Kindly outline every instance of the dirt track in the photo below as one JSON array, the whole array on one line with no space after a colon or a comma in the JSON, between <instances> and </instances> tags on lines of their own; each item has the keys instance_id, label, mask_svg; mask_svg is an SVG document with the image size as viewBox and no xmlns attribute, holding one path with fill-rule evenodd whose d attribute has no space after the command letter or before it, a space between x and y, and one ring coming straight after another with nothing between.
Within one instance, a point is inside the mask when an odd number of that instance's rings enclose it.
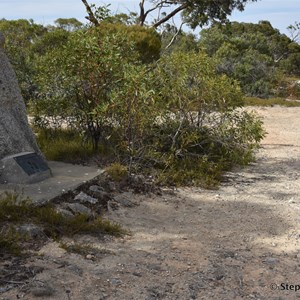
<instances>
[{"instance_id":1,"label":"dirt track","mask_svg":"<svg viewBox=\"0 0 300 300\"><path fill-rule=\"evenodd\" d=\"M227 179L217 191L209 191L197 188L187 188L178 190L174 195L166 193L161 197L132 196L132 201L139 205L131 207L123 207L108 214L109 218L120 223L131 230L133 234L122 239L109 239L99 242L94 238L86 236L78 238L78 242L90 243L109 252L100 259L86 259L78 255L65 253L54 243L47 244L40 252L41 256L32 258L27 264L41 266L46 269L37 275L30 286L20 290L14 289L1 295L0 299L16 299L17 293L21 299L34 299L38 296L43 299L131 300L170 299L174 300L205 299L273 299L300 299L300 278L300 189L300 108L287 108L275 107L257 110L264 120L268 135L264 140L262 148L257 155L257 161L245 169L227 174ZM44 292L37 292L41 285Z\"/></svg>"}]
</instances>

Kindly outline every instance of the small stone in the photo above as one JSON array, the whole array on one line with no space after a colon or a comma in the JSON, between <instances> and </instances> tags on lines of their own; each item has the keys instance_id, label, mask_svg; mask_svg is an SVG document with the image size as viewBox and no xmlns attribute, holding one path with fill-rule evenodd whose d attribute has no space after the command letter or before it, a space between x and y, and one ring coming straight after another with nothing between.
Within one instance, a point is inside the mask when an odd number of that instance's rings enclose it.
<instances>
[{"instance_id":1,"label":"small stone","mask_svg":"<svg viewBox=\"0 0 300 300\"><path fill-rule=\"evenodd\" d=\"M101 186L95 185L91 185L89 188L90 191L98 193L96 192L103 192L104 190Z\"/></svg>"},{"instance_id":2,"label":"small stone","mask_svg":"<svg viewBox=\"0 0 300 300\"><path fill-rule=\"evenodd\" d=\"M29 235L32 238L40 237L44 236L43 229L33 224L22 224L18 229L18 230L20 233Z\"/></svg>"},{"instance_id":3,"label":"small stone","mask_svg":"<svg viewBox=\"0 0 300 300\"><path fill-rule=\"evenodd\" d=\"M86 257L86 259L91 260L95 258L95 256L91 254L87 254Z\"/></svg>"},{"instance_id":4,"label":"small stone","mask_svg":"<svg viewBox=\"0 0 300 300\"><path fill-rule=\"evenodd\" d=\"M267 263L268 264L275 264L279 261L278 260L277 258L267 257L263 262Z\"/></svg>"},{"instance_id":5,"label":"small stone","mask_svg":"<svg viewBox=\"0 0 300 300\"><path fill-rule=\"evenodd\" d=\"M109 183L108 181L108 186L109 190L113 192L114 191L116 191L116 187L115 183L110 181Z\"/></svg>"},{"instance_id":6,"label":"small stone","mask_svg":"<svg viewBox=\"0 0 300 300\"><path fill-rule=\"evenodd\" d=\"M75 214L84 214L90 216L92 216L92 210L87 207L81 204L77 203L70 203L67 205L70 210Z\"/></svg>"},{"instance_id":7,"label":"small stone","mask_svg":"<svg viewBox=\"0 0 300 300\"><path fill-rule=\"evenodd\" d=\"M95 204L98 202L98 199L92 197L83 192L81 192L73 199L82 203L86 203Z\"/></svg>"},{"instance_id":8,"label":"small stone","mask_svg":"<svg viewBox=\"0 0 300 300\"><path fill-rule=\"evenodd\" d=\"M143 184L146 180L145 176L141 175L133 175L131 179L135 184Z\"/></svg>"},{"instance_id":9,"label":"small stone","mask_svg":"<svg viewBox=\"0 0 300 300\"><path fill-rule=\"evenodd\" d=\"M224 276L224 274L217 274L216 277L217 280L221 280Z\"/></svg>"},{"instance_id":10,"label":"small stone","mask_svg":"<svg viewBox=\"0 0 300 300\"><path fill-rule=\"evenodd\" d=\"M74 216L73 213L68 210L61 208L57 208L56 211L61 214L65 217L72 217Z\"/></svg>"},{"instance_id":11,"label":"small stone","mask_svg":"<svg viewBox=\"0 0 300 300\"><path fill-rule=\"evenodd\" d=\"M40 281L38 285L35 285L30 288L31 293L36 297L47 297L52 296L55 292L55 291L52 286L45 282L41 283Z\"/></svg>"},{"instance_id":12,"label":"small stone","mask_svg":"<svg viewBox=\"0 0 300 300\"><path fill-rule=\"evenodd\" d=\"M122 281L118 278L113 278L110 280L111 284L116 285L121 285L122 283Z\"/></svg>"},{"instance_id":13,"label":"small stone","mask_svg":"<svg viewBox=\"0 0 300 300\"><path fill-rule=\"evenodd\" d=\"M225 276L225 270L221 267L217 267L214 272L214 276L216 280L220 280L224 278Z\"/></svg>"},{"instance_id":14,"label":"small stone","mask_svg":"<svg viewBox=\"0 0 300 300\"><path fill-rule=\"evenodd\" d=\"M100 200L103 201L107 201L111 199L112 199L111 195L108 193L104 191L102 187L95 185L93 185L89 187L89 189L93 194L95 196Z\"/></svg>"},{"instance_id":15,"label":"small stone","mask_svg":"<svg viewBox=\"0 0 300 300\"><path fill-rule=\"evenodd\" d=\"M79 267L76 265L70 265L66 268L69 268L67 269L80 276L84 275L83 274L83 270Z\"/></svg>"},{"instance_id":16,"label":"small stone","mask_svg":"<svg viewBox=\"0 0 300 300\"><path fill-rule=\"evenodd\" d=\"M161 271L162 269L161 265L159 264L150 264L146 267L150 270Z\"/></svg>"},{"instance_id":17,"label":"small stone","mask_svg":"<svg viewBox=\"0 0 300 300\"><path fill-rule=\"evenodd\" d=\"M119 204L118 202L114 201L110 201L112 200L108 201L107 205L108 211L111 211L109 212L113 211L118 210L120 205Z\"/></svg>"},{"instance_id":18,"label":"small stone","mask_svg":"<svg viewBox=\"0 0 300 300\"><path fill-rule=\"evenodd\" d=\"M136 206L136 202L135 204L131 199L133 198L133 194L130 192L125 192L127 193L123 193L114 197L114 200L119 203L123 206L127 207L131 207Z\"/></svg>"}]
</instances>

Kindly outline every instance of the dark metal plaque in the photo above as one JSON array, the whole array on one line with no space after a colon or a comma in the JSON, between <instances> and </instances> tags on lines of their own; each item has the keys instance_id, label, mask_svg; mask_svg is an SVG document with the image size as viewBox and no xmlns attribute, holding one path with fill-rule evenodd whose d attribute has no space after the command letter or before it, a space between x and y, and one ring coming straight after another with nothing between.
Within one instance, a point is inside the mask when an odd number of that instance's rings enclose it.
<instances>
[{"instance_id":1,"label":"dark metal plaque","mask_svg":"<svg viewBox=\"0 0 300 300\"><path fill-rule=\"evenodd\" d=\"M45 162L43 161L41 157L40 157L35 153L31 153L29 154L21 155L13 158L15 159L15 160L19 165L29 176L38 173L43 172L49 170L49 168Z\"/></svg>"}]
</instances>

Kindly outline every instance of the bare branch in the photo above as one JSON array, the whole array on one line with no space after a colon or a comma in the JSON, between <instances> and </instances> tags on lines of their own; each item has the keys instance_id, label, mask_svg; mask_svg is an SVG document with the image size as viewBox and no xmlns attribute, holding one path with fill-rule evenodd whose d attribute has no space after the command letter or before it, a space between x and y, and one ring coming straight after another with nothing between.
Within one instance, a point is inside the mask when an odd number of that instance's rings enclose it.
<instances>
[{"instance_id":1,"label":"bare branch","mask_svg":"<svg viewBox=\"0 0 300 300\"><path fill-rule=\"evenodd\" d=\"M274 58L274 62L277 63L281 61L288 53L289 52L287 52L283 53L279 58Z\"/></svg>"},{"instance_id":2,"label":"bare branch","mask_svg":"<svg viewBox=\"0 0 300 300\"><path fill-rule=\"evenodd\" d=\"M139 5L140 7L140 25L143 26L148 15L150 13L153 11L154 11L159 8L160 9L164 7L170 7L168 6L175 3L168 1L161 1L154 6L154 7L150 9L145 12L144 6L145 0L142 0Z\"/></svg>"},{"instance_id":3,"label":"bare branch","mask_svg":"<svg viewBox=\"0 0 300 300\"><path fill-rule=\"evenodd\" d=\"M155 28L159 27L160 25L164 23L183 10L189 6L187 5L189 4L185 3L181 5L174 10L163 18L159 20L151 26L153 26Z\"/></svg>"},{"instance_id":4,"label":"bare branch","mask_svg":"<svg viewBox=\"0 0 300 300\"><path fill-rule=\"evenodd\" d=\"M145 0L143 0L139 3L140 9L140 14L139 18L140 22L140 25L143 26L145 21L146 17L144 9L144 4Z\"/></svg>"},{"instance_id":5,"label":"bare branch","mask_svg":"<svg viewBox=\"0 0 300 300\"><path fill-rule=\"evenodd\" d=\"M86 0L82 0L82 1L86 8L86 10L88 14L89 15L86 17L84 17L96 26L99 26L99 23L96 17L95 17L93 12L90 6L87 2Z\"/></svg>"},{"instance_id":6,"label":"bare branch","mask_svg":"<svg viewBox=\"0 0 300 300\"><path fill-rule=\"evenodd\" d=\"M176 38L179 34L181 32L182 26L186 23L182 22L179 28L172 38L170 42L166 47L165 50L166 50L172 45Z\"/></svg>"}]
</instances>

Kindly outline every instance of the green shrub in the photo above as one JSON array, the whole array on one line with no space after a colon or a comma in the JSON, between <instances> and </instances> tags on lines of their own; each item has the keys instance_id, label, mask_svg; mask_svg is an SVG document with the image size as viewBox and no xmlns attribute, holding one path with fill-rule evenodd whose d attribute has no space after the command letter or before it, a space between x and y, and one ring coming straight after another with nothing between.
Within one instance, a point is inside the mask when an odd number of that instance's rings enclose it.
<instances>
[{"instance_id":1,"label":"green shrub","mask_svg":"<svg viewBox=\"0 0 300 300\"><path fill-rule=\"evenodd\" d=\"M215 188L219 184L221 177L222 172L221 165L207 160L207 157L204 156L200 158L195 158L175 159L171 162L169 167L159 174L157 181L159 184L166 185L176 185L174 186L190 185L201 186L207 188Z\"/></svg>"},{"instance_id":2,"label":"green shrub","mask_svg":"<svg viewBox=\"0 0 300 300\"><path fill-rule=\"evenodd\" d=\"M106 130L118 125L118 121L111 118L115 110L115 105L112 95L114 91L123 85L124 75L128 64L138 64L138 54L135 49L132 41L128 40L122 32L117 31L113 33L105 35L97 28L85 28L87 29L77 31L71 34L66 44L63 48L54 49L40 58L38 66L39 70L37 80L39 88L39 99L35 99L31 106L33 115L45 122L50 118L55 117L60 117L64 122L70 126L74 126L82 132L87 132L93 146L93 150L98 150L99 144L108 138L109 134Z\"/></svg>"},{"instance_id":3,"label":"green shrub","mask_svg":"<svg viewBox=\"0 0 300 300\"><path fill-rule=\"evenodd\" d=\"M201 53L173 53L172 55L162 58L155 72L157 88L160 92L159 104L161 109L158 123L153 128L152 135L147 135L145 141L149 146L148 159L153 161L155 167L160 169L159 182L170 184L200 184L206 186L214 186L220 180L222 172L227 170L236 165L245 165L253 159L253 155L264 135L261 120L253 114L239 109L243 102L241 92L237 83L224 76L216 74L213 61Z\"/></svg>"}]
</instances>

